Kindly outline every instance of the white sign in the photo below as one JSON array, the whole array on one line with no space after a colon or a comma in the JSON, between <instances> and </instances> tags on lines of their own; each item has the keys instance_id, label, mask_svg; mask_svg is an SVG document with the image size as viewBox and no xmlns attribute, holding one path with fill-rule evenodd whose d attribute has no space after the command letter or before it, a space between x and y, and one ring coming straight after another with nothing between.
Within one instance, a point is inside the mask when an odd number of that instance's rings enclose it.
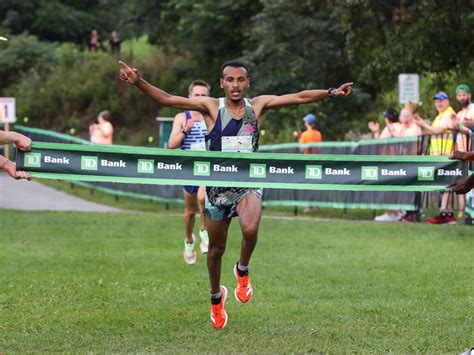
<instances>
[{"instance_id":1,"label":"white sign","mask_svg":"<svg viewBox=\"0 0 474 355\"><path fill-rule=\"evenodd\" d=\"M0 122L5 122L14 123L16 118L15 103L15 98L9 97L5 98L4 96L4 98L0 98Z\"/></svg>"},{"instance_id":2,"label":"white sign","mask_svg":"<svg viewBox=\"0 0 474 355\"><path fill-rule=\"evenodd\" d=\"M399 74L398 79L398 100L400 104L404 104L410 101L417 104L420 100L419 85L419 74Z\"/></svg>"}]
</instances>

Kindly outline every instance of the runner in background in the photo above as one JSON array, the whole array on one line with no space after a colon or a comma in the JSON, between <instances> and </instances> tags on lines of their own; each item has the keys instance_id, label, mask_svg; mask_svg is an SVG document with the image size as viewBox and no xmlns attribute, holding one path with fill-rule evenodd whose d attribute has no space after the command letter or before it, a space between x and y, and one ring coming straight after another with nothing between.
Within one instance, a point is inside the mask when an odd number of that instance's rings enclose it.
<instances>
[{"instance_id":1,"label":"runner in background","mask_svg":"<svg viewBox=\"0 0 474 355\"><path fill-rule=\"evenodd\" d=\"M208 244L209 242L204 213L205 201L205 186L183 186L183 192L185 204L184 218L185 228L185 239L183 257L185 262L190 265L196 264L197 258L197 253L195 250L195 237L193 233L196 213L199 211L201 216L200 221L199 237L201 241L200 246L201 253L206 254L208 250ZM184 150L206 150L205 145L205 137L207 134L207 130L203 115L197 111L186 111L176 115L174 119L172 129L168 143L168 147L172 149L180 148ZM190 85L188 91L188 97L192 98L204 96L209 96L211 87L207 82L200 80L195 80Z\"/></svg>"}]
</instances>

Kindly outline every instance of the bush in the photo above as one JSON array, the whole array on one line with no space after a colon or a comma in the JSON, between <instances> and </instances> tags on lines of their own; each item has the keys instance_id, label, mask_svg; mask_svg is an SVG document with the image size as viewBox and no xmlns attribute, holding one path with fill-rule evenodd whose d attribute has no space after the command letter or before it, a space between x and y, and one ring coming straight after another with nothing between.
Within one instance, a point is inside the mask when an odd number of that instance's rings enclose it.
<instances>
[{"instance_id":1,"label":"bush","mask_svg":"<svg viewBox=\"0 0 474 355\"><path fill-rule=\"evenodd\" d=\"M22 35L13 37L9 36L9 42L0 42L0 49L1 53L0 58L0 90L3 90L9 86L19 81L21 77L26 76L32 70L40 71L54 63L54 56L55 44L46 42L42 42L33 36Z\"/></svg>"},{"instance_id":2,"label":"bush","mask_svg":"<svg viewBox=\"0 0 474 355\"><path fill-rule=\"evenodd\" d=\"M133 134L135 143L144 143L154 125L159 106L136 89L130 88L119 80L118 75L119 67L115 58L105 52L90 53L72 44L63 44L54 48L49 66L39 66L32 68L5 91L7 95L16 96L18 117L28 116L32 125L65 133L72 127L84 138L88 139L88 126L96 117L99 112L106 109L110 111L113 123L116 128L116 143L130 143L128 137L134 131L143 131L142 135ZM148 50L148 55L141 58L134 57L133 46L125 55L125 59L137 66L152 82L159 83L169 69L166 62L157 47ZM167 86L177 86L170 77L166 76Z\"/></svg>"}]
</instances>

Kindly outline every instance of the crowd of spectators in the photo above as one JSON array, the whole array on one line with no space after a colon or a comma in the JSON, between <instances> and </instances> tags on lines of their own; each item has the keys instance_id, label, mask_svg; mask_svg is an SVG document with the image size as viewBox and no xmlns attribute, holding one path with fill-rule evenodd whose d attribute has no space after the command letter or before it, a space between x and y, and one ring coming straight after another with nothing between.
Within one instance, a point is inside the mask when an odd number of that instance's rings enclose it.
<instances>
[{"instance_id":1,"label":"crowd of spectators","mask_svg":"<svg viewBox=\"0 0 474 355\"><path fill-rule=\"evenodd\" d=\"M459 109L457 113L451 105L449 95L444 92L438 92L433 97L434 105L438 114L431 123L427 119L423 119L416 111L416 105L412 103L405 104L399 115L396 109L392 108L386 109L383 114L386 126L381 131L380 124L374 121L369 121L368 126L374 138L385 138L418 136L424 134L430 135L428 154L433 155L451 155L455 150L460 151L470 150L471 133L474 129L474 106L471 102L471 88L465 84L459 84L454 92ZM458 214L456 219L453 210L455 195L451 192L442 192L440 198L440 206L438 215L426 219L429 224L456 224L458 219L464 218L465 195L457 195ZM397 221L413 222L417 220L416 215L417 211L385 211L382 215L374 217L376 221L390 222Z\"/></svg>"}]
</instances>

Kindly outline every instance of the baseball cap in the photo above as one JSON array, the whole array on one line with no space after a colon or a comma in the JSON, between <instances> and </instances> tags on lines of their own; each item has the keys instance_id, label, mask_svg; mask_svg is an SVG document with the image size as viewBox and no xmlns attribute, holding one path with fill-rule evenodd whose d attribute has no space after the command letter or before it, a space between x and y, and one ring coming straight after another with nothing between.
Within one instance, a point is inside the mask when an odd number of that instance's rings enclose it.
<instances>
[{"instance_id":1,"label":"baseball cap","mask_svg":"<svg viewBox=\"0 0 474 355\"><path fill-rule=\"evenodd\" d=\"M433 100L439 99L440 100L445 100L449 99L448 95L444 92L438 92L433 98Z\"/></svg>"},{"instance_id":2,"label":"baseball cap","mask_svg":"<svg viewBox=\"0 0 474 355\"><path fill-rule=\"evenodd\" d=\"M317 121L317 117L313 114L306 114L308 115L304 116L303 120L304 122L309 124L313 124Z\"/></svg>"},{"instance_id":3,"label":"baseball cap","mask_svg":"<svg viewBox=\"0 0 474 355\"><path fill-rule=\"evenodd\" d=\"M456 94L460 93L458 92L462 90L466 93L469 94L471 93L471 91L470 87L466 84L461 84L457 86L455 92Z\"/></svg>"},{"instance_id":4,"label":"baseball cap","mask_svg":"<svg viewBox=\"0 0 474 355\"><path fill-rule=\"evenodd\" d=\"M388 108L383 112L383 116L389 118L390 120L397 121L399 117L399 115L397 111L393 108Z\"/></svg>"}]
</instances>

